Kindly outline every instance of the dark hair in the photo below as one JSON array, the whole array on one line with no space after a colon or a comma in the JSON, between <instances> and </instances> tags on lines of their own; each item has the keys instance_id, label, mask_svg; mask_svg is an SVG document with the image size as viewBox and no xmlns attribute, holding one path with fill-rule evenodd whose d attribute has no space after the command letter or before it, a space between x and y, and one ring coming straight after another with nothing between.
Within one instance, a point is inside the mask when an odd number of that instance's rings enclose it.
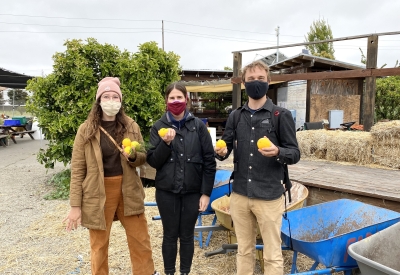
<instances>
[{"instance_id":1,"label":"dark hair","mask_svg":"<svg viewBox=\"0 0 400 275\"><path fill-rule=\"evenodd\" d=\"M186 87L182 84L178 82L175 82L168 85L165 91L165 98L167 101L169 94L173 91L171 90L176 89L182 92L185 98L187 98L187 92Z\"/></svg>"}]
</instances>

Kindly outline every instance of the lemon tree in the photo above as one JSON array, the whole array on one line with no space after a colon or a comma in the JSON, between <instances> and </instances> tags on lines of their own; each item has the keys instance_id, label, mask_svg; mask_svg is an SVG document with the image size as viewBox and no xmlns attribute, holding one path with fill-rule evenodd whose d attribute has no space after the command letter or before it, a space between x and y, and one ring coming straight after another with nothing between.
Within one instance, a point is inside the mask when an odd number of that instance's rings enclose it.
<instances>
[{"instance_id":1,"label":"lemon tree","mask_svg":"<svg viewBox=\"0 0 400 275\"><path fill-rule=\"evenodd\" d=\"M179 56L172 52L166 52L159 48L156 42L149 42L139 45L137 53L122 51L116 46L108 44L100 44L95 38L89 38L85 41L74 39L66 41L64 45L67 49L63 52L58 52L53 55L53 72L45 77L38 77L29 81L26 89L34 93L27 102L27 110L38 118L39 124L49 142L49 146L38 154L38 160L48 168L53 168L55 162L70 163L74 138L80 124L84 122L92 106L97 89L97 82L107 76L119 77L121 82L121 88L123 96L123 105L126 113L138 122L144 139L148 140L151 124L161 116L165 109L163 92L168 84L179 79Z\"/></svg>"}]
</instances>

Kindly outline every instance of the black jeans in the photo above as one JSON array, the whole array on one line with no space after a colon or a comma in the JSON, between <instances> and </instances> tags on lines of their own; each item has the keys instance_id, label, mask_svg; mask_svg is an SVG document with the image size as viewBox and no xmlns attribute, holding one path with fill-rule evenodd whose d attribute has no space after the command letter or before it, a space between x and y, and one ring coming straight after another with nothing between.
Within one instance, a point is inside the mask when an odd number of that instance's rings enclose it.
<instances>
[{"instance_id":1,"label":"black jeans","mask_svg":"<svg viewBox=\"0 0 400 275\"><path fill-rule=\"evenodd\" d=\"M164 263L165 274L174 274L176 270L175 267L177 252L177 240L180 239L180 249L179 253L180 257L180 272L188 274L190 272L194 251L194 230L199 212L199 201L202 194L198 193L176 194L171 192L160 190L156 190L156 200L163 226L163 233L162 252Z\"/></svg>"}]
</instances>

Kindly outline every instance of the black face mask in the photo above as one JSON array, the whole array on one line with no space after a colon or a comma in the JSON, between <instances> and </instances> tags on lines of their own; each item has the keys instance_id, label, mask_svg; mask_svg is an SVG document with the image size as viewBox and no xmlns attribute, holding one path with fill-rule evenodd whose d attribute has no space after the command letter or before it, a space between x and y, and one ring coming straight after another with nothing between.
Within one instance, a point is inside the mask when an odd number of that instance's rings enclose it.
<instances>
[{"instance_id":1,"label":"black face mask","mask_svg":"<svg viewBox=\"0 0 400 275\"><path fill-rule=\"evenodd\" d=\"M260 80L253 80L255 81L245 82L245 89L248 96L253 99L257 100L261 98L267 94L268 88L269 87L268 82L258 81Z\"/></svg>"}]
</instances>

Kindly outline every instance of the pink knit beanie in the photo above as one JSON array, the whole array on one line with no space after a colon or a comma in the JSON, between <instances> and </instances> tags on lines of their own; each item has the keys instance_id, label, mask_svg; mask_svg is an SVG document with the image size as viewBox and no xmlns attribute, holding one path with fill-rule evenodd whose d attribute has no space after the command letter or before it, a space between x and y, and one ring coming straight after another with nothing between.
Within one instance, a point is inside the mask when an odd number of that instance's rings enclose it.
<instances>
[{"instance_id":1,"label":"pink knit beanie","mask_svg":"<svg viewBox=\"0 0 400 275\"><path fill-rule=\"evenodd\" d=\"M122 94L120 88L120 82L119 78L115 77L104 77L98 84L98 88L96 96L96 100L105 92L107 92L112 91L117 93L122 101Z\"/></svg>"}]
</instances>

